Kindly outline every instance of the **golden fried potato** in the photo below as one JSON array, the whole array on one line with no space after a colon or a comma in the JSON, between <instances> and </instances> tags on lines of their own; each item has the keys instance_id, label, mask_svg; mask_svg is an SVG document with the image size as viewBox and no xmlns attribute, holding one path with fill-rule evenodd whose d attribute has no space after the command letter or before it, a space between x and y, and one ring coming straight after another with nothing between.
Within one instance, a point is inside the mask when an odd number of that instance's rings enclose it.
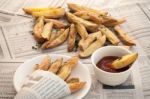
<instances>
[{"instance_id":1,"label":"golden fried potato","mask_svg":"<svg viewBox=\"0 0 150 99\"><path fill-rule=\"evenodd\" d=\"M50 38L50 39L42 44L41 49L46 49L44 48L48 45L59 36L61 35L59 34L61 34L66 30L62 29L60 31L56 32L57 31L52 31Z\"/></svg>"},{"instance_id":2,"label":"golden fried potato","mask_svg":"<svg viewBox=\"0 0 150 99\"><path fill-rule=\"evenodd\" d=\"M64 58L59 58L61 59L58 59L54 62L53 62L48 70L49 72L53 72L55 75L59 70L62 65L63 59Z\"/></svg>"},{"instance_id":3,"label":"golden fried potato","mask_svg":"<svg viewBox=\"0 0 150 99\"><path fill-rule=\"evenodd\" d=\"M87 38L86 39L82 39L80 40L78 45L81 51L82 49L82 51L85 50L92 42L93 44L93 41L97 40L95 39L100 39L102 36L101 32L99 31L94 33L89 34Z\"/></svg>"},{"instance_id":4,"label":"golden fried potato","mask_svg":"<svg viewBox=\"0 0 150 99\"><path fill-rule=\"evenodd\" d=\"M83 24L78 23L74 26L76 26L76 29L79 34L80 35L82 39L86 39L88 35L88 33L86 29Z\"/></svg>"},{"instance_id":5,"label":"golden fried potato","mask_svg":"<svg viewBox=\"0 0 150 99\"><path fill-rule=\"evenodd\" d=\"M120 69L125 67L131 64L137 59L138 55L138 53L131 53L133 54L128 54L123 56L119 59L115 59L117 60L113 61L112 66L112 68L116 69Z\"/></svg>"},{"instance_id":6,"label":"golden fried potato","mask_svg":"<svg viewBox=\"0 0 150 99\"><path fill-rule=\"evenodd\" d=\"M64 63L62 67L58 73L57 75L64 80L65 80L70 76L71 72L76 65L77 65L78 61L78 57L73 57L69 59L65 62Z\"/></svg>"},{"instance_id":7,"label":"golden fried potato","mask_svg":"<svg viewBox=\"0 0 150 99\"><path fill-rule=\"evenodd\" d=\"M63 66L59 71L57 75L62 79L65 80L70 76L72 70L71 67L65 66Z\"/></svg>"},{"instance_id":8,"label":"golden fried potato","mask_svg":"<svg viewBox=\"0 0 150 99\"><path fill-rule=\"evenodd\" d=\"M22 9L24 10L23 11L27 13L28 14L32 14L32 12L35 12L46 11L54 9L58 9L55 7L43 8L34 8L30 7L26 7Z\"/></svg>"},{"instance_id":9,"label":"golden fried potato","mask_svg":"<svg viewBox=\"0 0 150 99\"><path fill-rule=\"evenodd\" d=\"M131 46L124 46L126 45L122 46L123 47L129 49L131 49Z\"/></svg>"},{"instance_id":10,"label":"golden fried potato","mask_svg":"<svg viewBox=\"0 0 150 99\"><path fill-rule=\"evenodd\" d=\"M107 15L108 12L107 12L103 10L98 10L90 8L83 6L79 6L81 5L69 3L68 6L69 9L74 12L83 11L87 11L98 15L99 16Z\"/></svg>"},{"instance_id":11,"label":"golden fried potato","mask_svg":"<svg viewBox=\"0 0 150 99\"><path fill-rule=\"evenodd\" d=\"M53 25L53 23L52 22L48 22L50 23L46 23L44 26L43 31L41 34L43 38L49 40L50 38Z\"/></svg>"},{"instance_id":12,"label":"golden fried potato","mask_svg":"<svg viewBox=\"0 0 150 99\"><path fill-rule=\"evenodd\" d=\"M135 41L130 37L129 37L127 33L120 28L119 26L115 26L114 29L118 34L118 35L121 40L123 44L124 42L124 44L129 46L136 45Z\"/></svg>"},{"instance_id":13,"label":"golden fried potato","mask_svg":"<svg viewBox=\"0 0 150 99\"><path fill-rule=\"evenodd\" d=\"M104 35L103 34L102 38L97 39L96 41L91 44L88 48L83 51L79 52L79 56L82 58L84 58L88 57L97 49L101 47L102 47L106 40L106 36Z\"/></svg>"},{"instance_id":14,"label":"golden fried potato","mask_svg":"<svg viewBox=\"0 0 150 99\"><path fill-rule=\"evenodd\" d=\"M65 11L64 8L55 8L57 9L52 9L44 11L36 12L32 12L32 16L35 17L44 16L46 18L59 18L64 16L65 15Z\"/></svg>"},{"instance_id":15,"label":"golden fried potato","mask_svg":"<svg viewBox=\"0 0 150 99\"><path fill-rule=\"evenodd\" d=\"M86 82L76 82L74 83L70 83L68 84L70 89L71 93L73 93L81 89L85 86Z\"/></svg>"},{"instance_id":16,"label":"golden fried potato","mask_svg":"<svg viewBox=\"0 0 150 99\"><path fill-rule=\"evenodd\" d=\"M42 46L41 48L44 49L57 47L59 45L65 42L68 36L69 29L66 29L63 33L54 40L51 42L45 42Z\"/></svg>"},{"instance_id":17,"label":"golden fried potato","mask_svg":"<svg viewBox=\"0 0 150 99\"><path fill-rule=\"evenodd\" d=\"M83 19L92 21L93 22L97 24L101 24L103 20L101 20L103 19L96 14L92 13L91 13L87 11L80 11L73 14Z\"/></svg>"},{"instance_id":18,"label":"golden fried potato","mask_svg":"<svg viewBox=\"0 0 150 99\"><path fill-rule=\"evenodd\" d=\"M56 33L56 37L59 37L63 32L64 34L65 29L59 29L61 30Z\"/></svg>"},{"instance_id":19,"label":"golden fried potato","mask_svg":"<svg viewBox=\"0 0 150 99\"><path fill-rule=\"evenodd\" d=\"M64 61L64 65L72 68L72 69L77 65L79 58L76 56L73 57L69 59L65 62Z\"/></svg>"},{"instance_id":20,"label":"golden fried potato","mask_svg":"<svg viewBox=\"0 0 150 99\"><path fill-rule=\"evenodd\" d=\"M40 43L41 43L45 40L42 38L41 32L42 33L44 25L44 19L43 21L44 17L39 17L37 20L35 25L33 29L34 36L36 40Z\"/></svg>"},{"instance_id":21,"label":"golden fried potato","mask_svg":"<svg viewBox=\"0 0 150 99\"><path fill-rule=\"evenodd\" d=\"M75 41L77 32L74 24L71 24L70 29L68 41L68 52L74 51L73 50L73 49L75 45Z\"/></svg>"},{"instance_id":22,"label":"golden fried potato","mask_svg":"<svg viewBox=\"0 0 150 99\"><path fill-rule=\"evenodd\" d=\"M78 45L80 49L80 50L84 51L96 38L92 36L89 36L85 39L81 39L78 44Z\"/></svg>"},{"instance_id":23,"label":"golden fried potato","mask_svg":"<svg viewBox=\"0 0 150 99\"><path fill-rule=\"evenodd\" d=\"M113 27L111 26L115 26L123 23L127 21L123 18L119 19L116 19L116 21L112 22L107 21L109 22L104 22L103 25Z\"/></svg>"},{"instance_id":24,"label":"golden fried potato","mask_svg":"<svg viewBox=\"0 0 150 99\"><path fill-rule=\"evenodd\" d=\"M53 22L54 28L59 29L67 27L66 26L63 22L58 20L52 19L44 19L45 22Z\"/></svg>"},{"instance_id":25,"label":"golden fried potato","mask_svg":"<svg viewBox=\"0 0 150 99\"><path fill-rule=\"evenodd\" d=\"M98 25L94 23L83 19L78 17L73 14L69 12L66 12L67 19L71 22L76 23L76 24L79 23L83 24L86 28L87 30L93 32L97 31Z\"/></svg>"},{"instance_id":26,"label":"golden fried potato","mask_svg":"<svg viewBox=\"0 0 150 99\"><path fill-rule=\"evenodd\" d=\"M37 69L43 70L47 71L51 63L51 59L50 56L46 55L48 56L45 56L41 63L39 64Z\"/></svg>"},{"instance_id":27,"label":"golden fried potato","mask_svg":"<svg viewBox=\"0 0 150 99\"><path fill-rule=\"evenodd\" d=\"M75 83L80 81L79 78L69 78L69 80L68 78L66 82L69 83Z\"/></svg>"},{"instance_id":28,"label":"golden fried potato","mask_svg":"<svg viewBox=\"0 0 150 99\"><path fill-rule=\"evenodd\" d=\"M118 45L118 44L120 41L114 33L106 27L105 26L101 26L99 29L105 36L106 34L107 39L114 45Z\"/></svg>"},{"instance_id":29,"label":"golden fried potato","mask_svg":"<svg viewBox=\"0 0 150 99\"><path fill-rule=\"evenodd\" d=\"M102 37L102 35L101 31L96 31L98 32L90 33L89 35L90 37L94 37L98 39Z\"/></svg>"}]
</instances>

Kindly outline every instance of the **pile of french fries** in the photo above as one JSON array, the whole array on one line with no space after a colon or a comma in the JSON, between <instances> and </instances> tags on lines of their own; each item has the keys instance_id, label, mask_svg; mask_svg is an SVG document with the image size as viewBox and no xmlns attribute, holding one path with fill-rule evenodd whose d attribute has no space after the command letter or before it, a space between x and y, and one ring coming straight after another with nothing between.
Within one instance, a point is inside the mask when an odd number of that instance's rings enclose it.
<instances>
[{"instance_id":1,"label":"pile of french fries","mask_svg":"<svg viewBox=\"0 0 150 99\"><path fill-rule=\"evenodd\" d=\"M81 89L85 86L86 82L80 82L80 79L76 77L70 77L72 71L76 66L78 62L79 58L75 56L71 58L64 62L63 63L63 58L56 59L54 62L51 62L51 60L50 56L47 55L47 57L46 55L40 64L36 64L36 69L34 70L42 70L51 72L57 75L58 76L67 83L70 89L71 93L73 93L80 90Z\"/></svg>"},{"instance_id":2,"label":"pile of french fries","mask_svg":"<svg viewBox=\"0 0 150 99\"><path fill-rule=\"evenodd\" d=\"M64 8L57 7L41 8L23 8L24 11L28 14L32 15L36 20L36 22L34 28L33 27L34 36L37 41L38 42L42 44L41 49L45 49L57 47L66 41L68 41L68 52L75 51L73 50L77 47L75 46L78 45L79 52L79 56L82 58L90 57L92 53L97 49L105 45L108 41L110 45L120 46L121 45L126 47L129 48L134 45L136 45L134 39L127 35L128 34L124 31L123 31L119 25L127 21L123 18L117 19L108 14L109 13L103 10L98 10L75 4L68 4L68 8L71 10L66 12ZM62 19L66 21L66 22L62 21Z\"/></svg>"}]
</instances>

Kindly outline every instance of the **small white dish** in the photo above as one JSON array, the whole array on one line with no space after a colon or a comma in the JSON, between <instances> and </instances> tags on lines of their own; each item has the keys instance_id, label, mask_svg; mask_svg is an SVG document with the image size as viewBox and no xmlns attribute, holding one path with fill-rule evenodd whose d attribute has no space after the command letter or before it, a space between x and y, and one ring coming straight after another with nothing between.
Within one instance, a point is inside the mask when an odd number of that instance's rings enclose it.
<instances>
[{"instance_id":1,"label":"small white dish","mask_svg":"<svg viewBox=\"0 0 150 99\"><path fill-rule=\"evenodd\" d=\"M121 56L132 53L131 51L123 47L115 46L108 46L100 48L93 53L91 58L93 67L96 75L97 79L104 84L114 86L121 84L126 81L131 72L131 71L134 66L134 62L130 67L130 68L126 70L121 72L115 73L108 72L98 68L96 65L100 59L101 60L103 57L108 56L117 56L121 57Z\"/></svg>"},{"instance_id":2,"label":"small white dish","mask_svg":"<svg viewBox=\"0 0 150 99\"><path fill-rule=\"evenodd\" d=\"M35 63L36 64L40 63L45 56L46 55L41 55L39 56L38 56L34 58L30 59L22 64L22 65L19 66L14 75L13 81L14 87L15 88L18 93L21 88L23 83L27 78L27 76L33 72L35 67ZM86 86L85 84L84 88L79 91L72 94L63 98L64 99L81 99L87 94L90 89L91 83L91 78L90 73L87 67L84 65L79 61L77 65L72 72L71 76L74 77L79 77L81 81L86 81ZM52 60L53 61L61 57L62 57L64 61L70 58L69 56L56 54L49 54Z\"/></svg>"}]
</instances>

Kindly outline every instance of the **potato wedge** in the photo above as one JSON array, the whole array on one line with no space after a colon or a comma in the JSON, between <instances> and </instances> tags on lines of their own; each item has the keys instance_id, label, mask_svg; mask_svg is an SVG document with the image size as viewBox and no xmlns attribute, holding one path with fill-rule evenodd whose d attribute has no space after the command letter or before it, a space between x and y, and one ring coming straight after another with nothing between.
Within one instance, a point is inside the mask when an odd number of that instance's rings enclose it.
<instances>
[{"instance_id":1,"label":"potato wedge","mask_svg":"<svg viewBox=\"0 0 150 99\"><path fill-rule=\"evenodd\" d=\"M107 39L114 45L118 45L118 44L120 41L116 35L110 30L106 27L104 26L100 27L99 29L105 36L106 34Z\"/></svg>"},{"instance_id":2,"label":"potato wedge","mask_svg":"<svg viewBox=\"0 0 150 99\"><path fill-rule=\"evenodd\" d=\"M73 57L64 62L64 66L71 67L73 69L77 64L79 60L80 59L76 56Z\"/></svg>"},{"instance_id":3,"label":"potato wedge","mask_svg":"<svg viewBox=\"0 0 150 99\"><path fill-rule=\"evenodd\" d=\"M98 27L98 25L89 21L83 19L78 17L73 14L69 12L66 12L67 19L71 22L76 23L76 24L79 23L83 24L86 28L87 30L93 32L97 31Z\"/></svg>"},{"instance_id":4,"label":"potato wedge","mask_svg":"<svg viewBox=\"0 0 150 99\"><path fill-rule=\"evenodd\" d=\"M104 22L103 25L111 27L121 24L125 22L126 22L125 18L120 18L122 19L116 19L116 23L114 20L114 22L110 22L108 21L109 22Z\"/></svg>"},{"instance_id":5,"label":"potato wedge","mask_svg":"<svg viewBox=\"0 0 150 99\"><path fill-rule=\"evenodd\" d=\"M80 49L80 50L84 51L96 38L92 36L88 36L86 39L82 39L80 40L78 45Z\"/></svg>"},{"instance_id":6,"label":"potato wedge","mask_svg":"<svg viewBox=\"0 0 150 99\"><path fill-rule=\"evenodd\" d=\"M102 18L101 17L97 17L99 16L93 13L91 13L87 11L80 11L73 14L83 19L92 21L93 22L97 24L101 24L102 22Z\"/></svg>"},{"instance_id":7,"label":"potato wedge","mask_svg":"<svg viewBox=\"0 0 150 99\"><path fill-rule=\"evenodd\" d=\"M112 68L116 69L120 69L125 67L131 64L137 59L138 55L138 53L131 53L133 54L128 54L121 57L121 58L114 61L113 60L112 67Z\"/></svg>"},{"instance_id":8,"label":"potato wedge","mask_svg":"<svg viewBox=\"0 0 150 99\"><path fill-rule=\"evenodd\" d=\"M76 29L79 34L80 35L82 39L86 39L88 35L88 33L86 29L83 24L78 23L74 26L76 26Z\"/></svg>"},{"instance_id":9,"label":"potato wedge","mask_svg":"<svg viewBox=\"0 0 150 99\"><path fill-rule=\"evenodd\" d=\"M66 26L63 22L58 20L52 19L44 19L45 22L53 22L54 28L59 29L67 27Z\"/></svg>"},{"instance_id":10,"label":"potato wedge","mask_svg":"<svg viewBox=\"0 0 150 99\"><path fill-rule=\"evenodd\" d=\"M68 84L70 89L71 93L73 93L81 89L85 86L86 82L76 82L74 83L70 83Z\"/></svg>"},{"instance_id":11,"label":"potato wedge","mask_svg":"<svg viewBox=\"0 0 150 99\"><path fill-rule=\"evenodd\" d=\"M103 46L106 40L106 36L104 35L103 34L102 38L98 39L94 42L86 49L83 51L79 52L79 56L82 58L84 58L88 57L97 49Z\"/></svg>"},{"instance_id":12,"label":"potato wedge","mask_svg":"<svg viewBox=\"0 0 150 99\"><path fill-rule=\"evenodd\" d=\"M102 35L100 31L97 32L89 34L87 38L85 39L81 39L78 45L80 49L80 50L84 51L94 40L99 39L103 36Z\"/></svg>"},{"instance_id":13,"label":"potato wedge","mask_svg":"<svg viewBox=\"0 0 150 99\"><path fill-rule=\"evenodd\" d=\"M37 41L37 42L41 43L45 40L42 38L41 32L42 33L44 25L44 20L43 22L44 17L39 17L36 22L35 27L34 25L33 30L34 36Z\"/></svg>"},{"instance_id":14,"label":"potato wedge","mask_svg":"<svg viewBox=\"0 0 150 99\"><path fill-rule=\"evenodd\" d=\"M62 29L61 30L57 32L58 31L52 31L50 38L50 39L42 44L41 49L46 49L47 44L48 45L54 40L58 37L61 35L59 34L61 34L66 30Z\"/></svg>"},{"instance_id":15,"label":"potato wedge","mask_svg":"<svg viewBox=\"0 0 150 99\"><path fill-rule=\"evenodd\" d=\"M48 56L45 56L41 63L38 65L38 69L47 71L51 63L51 59L50 56L46 55Z\"/></svg>"},{"instance_id":16,"label":"potato wedge","mask_svg":"<svg viewBox=\"0 0 150 99\"><path fill-rule=\"evenodd\" d=\"M65 80L70 76L71 72L78 62L78 57L73 57L69 59L65 62L64 63L62 67L58 73L57 75L64 80Z\"/></svg>"},{"instance_id":17,"label":"potato wedge","mask_svg":"<svg viewBox=\"0 0 150 99\"><path fill-rule=\"evenodd\" d=\"M48 22L50 23L46 23L44 26L43 31L41 34L43 38L49 40L50 38L53 25L53 22Z\"/></svg>"},{"instance_id":18,"label":"potato wedge","mask_svg":"<svg viewBox=\"0 0 150 99\"><path fill-rule=\"evenodd\" d=\"M109 13L103 10L98 10L90 8L83 6L79 6L81 5L69 3L68 6L69 9L74 12L81 11L86 11L97 14L98 16L107 15Z\"/></svg>"},{"instance_id":19,"label":"potato wedge","mask_svg":"<svg viewBox=\"0 0 150 99\"><path fill-rule=\"evenodd\" d=\"M117 33L123 44L130 46L136 45L135 41L130 37L129 37L127 33L120 28L119 26L115 26L114 29Z\"/></svg>"},{"instance_id":20,"label":"potato wedge","mask_svg":"<svg viewBox=\"0 0 150 99\"><path fill-rule=\"evenodd\" d=\"M61 59L58 59L54 62L53 62L48 70L49 72L53 72L55 75L59 70L62 65L63 59L64 58L59 58Z\"/></svg>"},{"instance_id":21,"label":"potato wedge","mask_svg":"<svg viewBox=\"0 0 150 99\"><path fill-rule=\"evenodd\" d=\"M99 32L90 33L89 36L94 37L98 39L102 37L102 35L101 31L97 31Z\"/></svg>"},{"instance_id":22,"label":"potato wedge","mask_svg":"<svg viewBox=\"0 0 150 99\"><path fill-rule=\"evenodd\" d=\"M68 41L68 52L74 51L73 50L73 49L75 45L75 41L77 32L74 24L71 24L70 29Z\"/></svg>"},{"instance_id":23,"label":"potato wedge","mask_svg":"<svg viewBox=\"0 0 150 99\"><path fill-rule=\"evenodd\" d=\"M131 49L131 46L127 46L123 45L122 47L129 49Z\"/></svg>"},{"instance_id":24,"label":"potato wedge","mask_svg":"<svg viewBox=\"0 0 150 99\"><path fill-rule=\"evenodd\" d=\"M59 37L65 30L66 29L61 29L56 33L56 37Z\"/></svg>"},{"instance_id":25,"label":"potato wedge","mask_svg":"<svg viewBox=\"0 0 150 99\"><path fill-rule=\"evenodd\" d=\"M28 14L32 14L32 12L35 12L46 11L54 9L58 9L54 7L42 8L34 8L30 7L26 7L22 9L24 10L23 11L27 13Z\"/></svg>"},{"instance_id":26,"label":"potato wedge","mask_svg":"<svg viewBox=\"0 0 150 99\"><path fill-rule=\"evenodd\" d=\"M63 66L59 71L57 75L62 79L65 80L70 76L72 70L71 67L65 66Z\"/></svg>"},{"instance_id":27,"label":"potato wedge","mask_svg":"<svg viewBox=\"0 0 150 99\"><path fill-rule=\"evenodd\" d=\"M44 16L46 18L59 18L64 16L65 15L65 11L64 8L59 8L55 9L52 9L44 11L36 12L32 12L32 16L35 17Z\"/></svg>"},{"instance_id":28,"label":"potato wedge","mask_svg":"<svg viewBox=\"0 0 150 99\"><path fill-rule=\"evenodd\" d=\"M69 80L68 78L66 82L69 83L75 83L80 81L79 78L69 78Z\"/></svg>"},{"instance_id":29,"label":"potato wedge","mask_svg":"<svg viewBox=\"0 0 150 99\"><path fill-rule=\"evenodd\" d=\"M56 40L57 34L57 32L54 32L52 31L50 38L47 42L51 43L49 42L52 42L55 38Z\"/></svg>"},{"instance_id":30,"label":"potato wedge","mask_svg":"<svg viewBox=\"0 0 150 99\"><path fill-rule=\"evenodd\" d=\"M65 42L68 36L69 29L66 29L63 33L54 40L51 42L45 42L42 46L41 48L43 49L52 48L56 47Z\"/></svg>"}]
</instances>

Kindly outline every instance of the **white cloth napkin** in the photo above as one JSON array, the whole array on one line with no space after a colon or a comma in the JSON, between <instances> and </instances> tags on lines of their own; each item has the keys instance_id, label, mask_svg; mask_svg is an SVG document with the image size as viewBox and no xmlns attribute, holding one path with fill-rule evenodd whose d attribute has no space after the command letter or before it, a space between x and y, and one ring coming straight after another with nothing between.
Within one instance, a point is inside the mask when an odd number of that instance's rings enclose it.
<instances>
[{"instance_id":1,"label":"white cloth napkin","mask_svg":"<svg viewBox=\"0 0 150 99\"><path fill-rule=\"evenodd\" d=\"M66 82L64 81L60 78L54 74L50 72L41 70L37 70L30 75L28 80L24 83L22 88L18 93L14 99L56 99L61 98L70 94L71 94L70 90Z\"/></svg>"}]
</instances>

